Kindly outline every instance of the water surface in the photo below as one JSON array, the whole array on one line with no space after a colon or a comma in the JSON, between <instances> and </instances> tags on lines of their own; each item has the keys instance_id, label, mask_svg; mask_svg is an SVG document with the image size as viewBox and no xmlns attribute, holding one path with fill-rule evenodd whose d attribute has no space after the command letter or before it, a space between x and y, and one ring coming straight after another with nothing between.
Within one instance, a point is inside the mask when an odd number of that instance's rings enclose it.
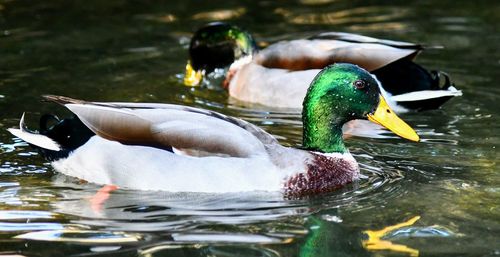
<instances>
[{"instance_id":1,"label":"water surface","mask_svg":"<svg viewBox=\"0 0 500 257\"><path fill-rule=\"evenodd\" d=\"M17 253L26 256L116 255L125 256L491 256L500 255L500 171L497 167L500 123L498 103L500 99L499 74L500 54L498 50L500 5L495 1L399 1L391 4L381 1L305 0L292 2L254 1L227 2L219 1L146 2L142 1L37 1L0 0L0 255ZM161 102L185 104L215 110L249 120L277 136L284 145L298 145L301 141L300 115L293 111L246 105L230 99L224 91L186 88L181 83L190 35L198 27L212 20L226 20L237 24L252 32L259 42L266 43L303 36L322 31L346 31L378 37L445 46L439 50L428 50L419 56L418 62L428 68L445 70L465 94L448 102L441 110L401 115L417 129L423 140L417 145L392 136L381 139L350 137L347 145L360 164L364 178L338 191L305 199L283 199L279 194L260 192L233 194L208 194L153 192L119 190L113 193L103 206L94 206L90 200L100 187L57 174L34 150L4 130L16 126L22 113L26 110L28 124L35 128L40 114L50 112L63 116L69 114L57 105L39 102L41 94L59 94L88 100ZM407 247L390 250L371 250L366 248L366 230L377 230L415 218L415 223L395 230L381 239Z\"/></svg>"}]
</instances>

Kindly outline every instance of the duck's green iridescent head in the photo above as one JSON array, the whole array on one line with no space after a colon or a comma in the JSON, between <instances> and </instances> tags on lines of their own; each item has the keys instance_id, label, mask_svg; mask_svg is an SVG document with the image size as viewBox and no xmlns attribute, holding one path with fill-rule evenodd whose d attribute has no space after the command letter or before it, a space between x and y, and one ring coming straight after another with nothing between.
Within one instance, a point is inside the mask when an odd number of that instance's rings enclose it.
<instances>
[{"instance_id":1,"label":"duck's green iridescent head","mask_svg":"<svg viewBox=\"0 0 500 257\"><path fill-rule=\"evenodd\" d=\"M224 22L214 22L206 25L195 32L191 40L189 50L189 61L186 70L186 76L185 83L189 84L192 86L197 84L201 78L202 74L207 74L218 68L225 68L229 66L234 62L239 59L246 56L252 55L257 48L254 40L251 35L238 27Z\"/></svg>"},{"instance_id":2,"label":"duck's green iridescent head","mask_svg":"<svg viewBox=\"0 0 500 257\"><path fill-rule=\"evenodd\" d=\"M336 64L325 67L312 81L303 103L303 117L304 131L303 144L306 148L323 152L347 152L342 140L342 124L354 119L367 119L384 126L400 136L415 141L419 140L418 135L390 109L380 93L377 81L365 70L353 64Z\"/></svg>"}]
</instances>

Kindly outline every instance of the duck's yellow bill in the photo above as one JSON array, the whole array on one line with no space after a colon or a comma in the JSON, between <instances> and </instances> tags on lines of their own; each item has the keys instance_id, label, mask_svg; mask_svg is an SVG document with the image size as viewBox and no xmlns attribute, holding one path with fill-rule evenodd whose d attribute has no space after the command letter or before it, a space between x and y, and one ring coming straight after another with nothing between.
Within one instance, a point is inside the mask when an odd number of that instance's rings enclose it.
<instances>
[{"instance_id":1,"label":"duck's yellow bill","mask_svg":"<svg viewBox=\"0 0 500 257\"><path fill-rule=\"evenodd\" d=\"M187 62L184 80L184 84L187 86L198 86L203 76L202 72L200 71L195 71L191 65L189 61Z\"/></svg>"},{"instance_id":2,"label":"duck's yellow bill","mask_svg":"<svg viewBox=\"0 0 500 257\"><path fill-rule=\"evenodd\" d=\"M381 95L379 104L376 110L373 114L368 114L368 120L383 126L390 130L399 136L407 139L412 141L419 142L419 137L415 131L405 122L401 119L391 110L386 101Z\"/></svg>"}]
</instances>

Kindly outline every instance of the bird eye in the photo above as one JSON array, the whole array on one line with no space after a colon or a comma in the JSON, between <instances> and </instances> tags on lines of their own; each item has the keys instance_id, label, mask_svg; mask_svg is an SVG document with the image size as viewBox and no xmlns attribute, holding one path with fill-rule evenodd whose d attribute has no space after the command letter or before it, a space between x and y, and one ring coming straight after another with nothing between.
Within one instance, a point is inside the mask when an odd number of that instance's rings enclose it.
<instances>
[{"instance_id":1,"label":"bird eye","mask_svg":"<svg viewBox=\"0 0 500 257\"><path fill-rule=\"evenodd\" d=\"M353 84L356 89L364 89L366 86L366 82L362 80L356 80Z\"/></svg>"}]
</instances>

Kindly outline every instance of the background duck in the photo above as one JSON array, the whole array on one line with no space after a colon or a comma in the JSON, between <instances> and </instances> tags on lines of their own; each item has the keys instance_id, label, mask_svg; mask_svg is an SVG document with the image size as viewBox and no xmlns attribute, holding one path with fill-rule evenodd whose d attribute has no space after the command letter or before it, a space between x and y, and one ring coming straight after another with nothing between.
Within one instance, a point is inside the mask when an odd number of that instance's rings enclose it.
<instances>
[{"instance_id":1,"label":"background duck","mask_svg":"<svg viewBox=\"0 0 500 257\"><path fill-rule=\"evenodd\" d=\"M303 117L303 145L301 149L281 146L275 138L258 127L242 120L211 111L178 105L146 103L114 103L90 102L57 96L44 96L49 100L62 104L76 115L71 121L61 121L51 128L45 129L48 118L43 118L41 134L31 132L24 128L23 118L20 123L20 129L8 129L11 133L31 144L43 149L43 153L50 159L55 170L64 174L99 184L111 184L126 188L152 190L210 192L263 191L280 191L289 196L298 196L329 191L356 180L359 175L359 166L344 144L341 127L346 122L353 119L367 119L382 125L399 135L414 141L419 141L418 135L392 112L381 95L376 81L368 72L352 64L335 64L324 69L314 78L304 100Z\"/></svg>"},{"instance_id":2,"label":"background duck","mask_svg":"<svg viewBox=\"0 0 500 257\"><path fill-rule=\"evenodd\" d=\"M276 107L300 108L310 82L323 67L336 62L344 62L356 64L374 74L381 85L381 89L391 107L398 111L435 109L454 96L463 94L454 87L446 74L438 71L428 71L414 62L415 57L424 49L421 45L403 42L384 40L353 34L332 32L324 33L305 39L278 42L258 51L255 41L250 34L231 24L220 22L215 22L206 25L195 32L190 42L189 53L190 59L186 68L185 85L197 85L204 76L220 76L220 69L228 69L224 84L231 97L242 101Z\"/></svg>"}]
</instances>

